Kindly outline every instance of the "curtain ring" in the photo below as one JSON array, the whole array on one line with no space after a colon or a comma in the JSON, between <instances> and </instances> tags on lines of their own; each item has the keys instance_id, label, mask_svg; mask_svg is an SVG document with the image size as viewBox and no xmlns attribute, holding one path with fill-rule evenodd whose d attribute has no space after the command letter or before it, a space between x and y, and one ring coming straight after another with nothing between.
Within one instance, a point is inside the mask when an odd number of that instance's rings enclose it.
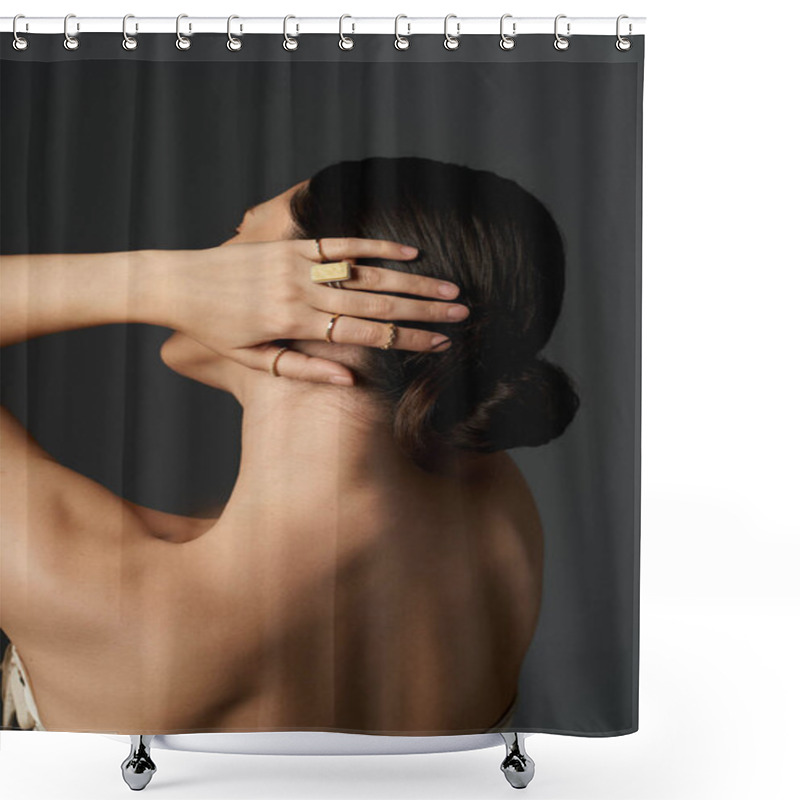
<instances>
[{"instance_id":1,"label":"curtain ring","mask_svg":"<svg viewBox=\"0 0 800 800\"><path fill-rule=\"evenodd\" d=\"M75 50L79 47L79 42L77 38L70 35L68 31L68 22L70 18L75 18L76 14L67 14L64 19L64 39L63 46L68 50ZM79 31L79 23L76 23L76 31Z\"/></svg>"},{"instance_id":2,"label":"curtain ring","mask_svg":"<svg viewBox=\"0 0 800 800\"><path fill-rule=\"evenodd\" d=\"M630 18L626 15L621 15L617 18L616 29L617 40L615 44L616 48L620 51L628 51L631 47L631 41L620 34L620 20ZM632 34L632 24L628 22L628 35Z\"/></svg>"},{"instance_id":3,"label":"curtain ring","mask_svg":"<svg viewBox=\"0 0 800 800\"><path fill-rule=\"evenodd\" d=\"M239 19L238 15L232 15L228 17L227 26L227 32L228 40L226 44L228 50L234 52L240 50L242 46L242 39L233 36L231 32L231 23L233 19ZM242 31L242 27L240 24L240 32Z\"/></svg>"},{"instance_id":4,"label":"curtain ring","mask_svg":"<svg viewBox=\"0 0 800 800\"><path fill-rule=\"evenodd\" d=\"M568 39L560 35L558 31L558 23L559 19L568 17L564 14L560 14L555 17L554 30L555 35L554 46L556 49L562 51L567 49L570 43ZM567 35L570 36L570 24L568 21L567 26Z\"/></svg>"},{"instance_id":5,"label":"curtain ring","mask_svg":"<svg viewBox=\"0 0 800 800\"><path fill-rule=\"evenodd\" d=\"M345 18L352 18L350 14L345 14L340 17L339 24L339 47L343 50L351 50L354 46L354 40L350 37L343 35L343 22ZM355 31L355 23L351 23L352 27L351 33Z\"/></svg>"},{"instance_id":6,"label":"curtain ring","mask_svg":"<svg viewBox=\"0 0 800 800\"><path fill-rule=\"evenodd\" d=\"M515 45L515 41L513 37L516 36L516 23L512 21L512 33L510 36L504 33L504 22L506 18L512 17L512 14L503 14L500 20L500 40L499 45L501 49L508 50L513 49Z\"/></svg>"},{"instance_id":7,"label":"curtain ring","mask_svg":"<svg viewBox=\"0 0 800 800\"><path fill-rule=\"evenodd\" d=\"M18 35L17 28L17 20L25 17L21 14L17 14L13 19L12 27L13 37L13 45L14 49L19 51L27 49L28 45L28 40ZM26 31L28 26L26 22Z\"/></svg>"},{"instance_id":8,"label":"curtain ring","mask_svg":"<svg viewBox=\"0 0 800 800\"><path fill-rule=\"evenodd\" d=\"M444 35L445 37L443 43L444 47L449 50L456 50L459 46L458 36L460 35L460 22L457 20L456 27L456 35L454 36L448 33L448 22L450 18L457 18L457 14L449 14L445 16L444 25Z\"/></svg>"},{"instance_id":9,"label":"curtain ring","mask_svg":"<svg viewBox=\"0 0 800 800\"><path fill-rule=\"evenodd\" d=\"M408 38L404 37L399 34L399 19L408 17L404 14L396 15L395 22L395 40L394 45L397 50L406 50L410 46L410 42ZM407 23L407 37L411 35L410 23Z\"/></svg>"},{"instance_id":10,"label":"curtain ring","mask_svg":"<svg viewBox=\"0 0 800 800\"><path fill-rule=\"evenodd\" d=\"M182 34L180 30L180 20L188 17L188 14L179 14L176 19L176 47L180 50L188 50L191 45L191 40ZM189 23L189 30L191 33L191 23Z\"/></svg>"},{"instance_id":11,"label":"curtain ring","mask_svg":"<svg viewBox=\"0 0 800 800\"><path fill-rule=\"evenodd\" d=\"M297 19L292 15L288 15L284 17L283 33L284 37L283 47L290 52L298 48L298 40L289 36L287 30L287 23L289 19ZM296 26L296 33L299 33L299 23Z\"/></svg>"},{"instance_id":12,"label":"curtain ring","mask_svg":"<svg viewBox=\"0 0 800 800\"><path fill-rule=\"evenodd\" d=\"M127 32L127 19L135 18L133 14L127 14L123 17L122 28L123 38L121 44L124 49L130 51L136 49L138 42L135 36L130 36ZM135 23L135 30L138 31L138 23Z\"/></svg>"}]
</instances>

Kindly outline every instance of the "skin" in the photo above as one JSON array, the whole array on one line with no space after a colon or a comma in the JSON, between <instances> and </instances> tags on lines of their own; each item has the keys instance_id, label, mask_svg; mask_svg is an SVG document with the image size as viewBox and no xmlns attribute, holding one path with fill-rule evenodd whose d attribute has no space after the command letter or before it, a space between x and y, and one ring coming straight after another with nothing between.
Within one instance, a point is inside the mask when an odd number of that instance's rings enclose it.
<instances>
[{"instance_id":1,"label":"skin","mask_svg":"<svg viewBox=\"0 0 800 800\"><path fill-rule=\"evenodd\" d=\"M0 624L21 652L47 730L135 733L294 729L354 731L376 729L400 735L482 731L495 722L514 695L521 665L535 630L541 598L542 532L538 511L523 476L507 453L475 454L453 451L445 474L433 476L418 469L395 445L386 409L360 387L273 375L221 353L181 331L162 345L161 359L176 372L233 394L243 409L241 466L231 497L219 515L201 519L153 511L120 498L95 482L55 462L3 408L3 547L0 565ZM230 245L281 240L291 228L287 200L298 184L248 213ZM314 358L349 375L363 353L363 345L295 338L300 374ZM244 358L259 358L269 347L257 347Z\"/></svg>"}]
</instances>

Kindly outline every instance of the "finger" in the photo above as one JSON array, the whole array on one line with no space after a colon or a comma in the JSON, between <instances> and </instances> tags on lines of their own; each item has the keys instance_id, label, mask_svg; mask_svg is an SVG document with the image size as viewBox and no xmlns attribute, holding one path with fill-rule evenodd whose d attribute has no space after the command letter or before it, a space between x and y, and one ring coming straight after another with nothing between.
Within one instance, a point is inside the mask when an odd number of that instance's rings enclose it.
<instances>
[{"instance_id":1,"label":"finger","mask_svg":"<svg viewBox=\"0 0 800 800\"><path fill-rule=\"evenodd\" d=\"M366 291L342 290L319 284L312 287L309 298L312 306L319 310L363 318L424 321L433 323L463 321L469 314L469 309L466 305L433 300L419 300Z\"/></svg>"},{"instance_id":2,"label":"finger","mask_svg":"<svg viewBox=\"0 0 800 800\"><path fill-rule=\"evenodd\" d=\"M349 290L360 290L376 292L385 292L453 299L458 296L460 289L456 284L438 278L379 267L355 264L351 266L351 278L342 282L342 286Z\"/></svg>"},{"instance_id":3,"label":"finger","mask_svg":"<svg viewBox=\"0 0 800 800\"><path fill-rule=\"evenodd\" d=\"M320 383L335 383L341 385L354 385L354 377L352 372L339 362L310 356L290 348L280 353L276 364L276 359L281 349L280 345L273 343L263 345L236 349L230 356L240 363L253 369L263 370L272 375L272 368L275 363L275 377L284 377Z\"/></svg>"},{"instance_id":4,"label":"finger","mask_svg":"<svg viewBox=\"0 0 800 800\"><path fill-rule=\"evenodd\" d=\"M391 241L351 237L338 237L336 238L323 238L319 239L322 256L317 248L316 240L298 240L302 249L303 254L312 261L330 261L343 260L347 258L379 258L397 260L406 260L416 257L418 253L418 248Z\"/></svg>"},{"instance_id":5,"label":"finger","mask_svg":"<svg viewBox=\"0 0 800 800\"><path fill-rule=\"evenodd\" d=\"M388 323L369 320L348 316L340 316L334 322L331 337L332 342L342 344L354 344L381 348L389 342L391 329ZM442 351L448 349L451 343L448 337L435 331L397 326L395 339L390 348L417 351ZM314 311L314 316L310 318L310 328L296 338L324 339L332 315L321 311Z\"/></svg>"}]
</instances>

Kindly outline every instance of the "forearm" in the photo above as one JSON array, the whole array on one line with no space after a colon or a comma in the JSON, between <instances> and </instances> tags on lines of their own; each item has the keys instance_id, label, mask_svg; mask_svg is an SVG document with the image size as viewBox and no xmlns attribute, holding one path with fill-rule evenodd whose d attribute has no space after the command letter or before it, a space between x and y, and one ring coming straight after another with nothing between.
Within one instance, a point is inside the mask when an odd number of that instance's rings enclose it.
<instances>
[{"instance_id":1,"label":"forearm","mask_svg":"<svg viewBox=\"0 0 800 800\"><path fill-rule=\"evenodd\" d=\"M126 252L77 254L14 255L0 257L0 347L53 332L114 323L135 322L171 326L174 301L170 292L180 268L187 264L193 251L142 250Z\"/></svg>"}]
</instances>

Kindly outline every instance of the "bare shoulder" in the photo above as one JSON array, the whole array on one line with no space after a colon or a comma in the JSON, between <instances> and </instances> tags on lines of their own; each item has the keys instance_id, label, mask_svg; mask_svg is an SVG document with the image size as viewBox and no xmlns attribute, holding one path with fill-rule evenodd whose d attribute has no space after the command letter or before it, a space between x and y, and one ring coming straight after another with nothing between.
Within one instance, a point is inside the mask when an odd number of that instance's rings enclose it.
<instances>
[{"instance_id":1,"label":"bare shoulder","mask_svg":"<svg viewBox=\"0 0 800 800\"><path fill-rule=\"evenodd\" d=\"M500 548L498 555L512 559L524 553L527 560L541 561L542 522L533 493L525 477L511 456L503 450L475 460L469 469L468 482L473 491L479 517L492 520L487 530L493 532L492 545Z\"/></svg>"},{"instance_id":2,"label":"bare shoulder","mask_svg":"<svg viewBox=\"0 0 800 800\"><path fill-rule=\"evenodd\" d=\"M121 610L146 581L154 582L159 574L171 569L173 577L164 583L179 592L181 582L193 576L191 553L199 549L158 539L138 506L125 500L98 482L55 461L7 410L3 408L0 472L0 628L23 647L56 646L79 634L83 640L95 633L98 642L119 626Z\"/></svg>"},{"instance_id":3,"label":"bare shoulder","mask_svg":"<svg viewBox=\"0 0 800 800\"><path fill-rule=\"evenodd\" d=\"M525 477L513 459L505 452L497 452L478 462L470 482L475 509L473 534L474 546L480 553L485 567L487 604L491 604L496 620L506 620L507 628L500 623L504 640L518 650L518 657L522 657L529 644L537 625L542 597L544 542L542 522L533 493Z\"/></svg>"}]
</instances>

